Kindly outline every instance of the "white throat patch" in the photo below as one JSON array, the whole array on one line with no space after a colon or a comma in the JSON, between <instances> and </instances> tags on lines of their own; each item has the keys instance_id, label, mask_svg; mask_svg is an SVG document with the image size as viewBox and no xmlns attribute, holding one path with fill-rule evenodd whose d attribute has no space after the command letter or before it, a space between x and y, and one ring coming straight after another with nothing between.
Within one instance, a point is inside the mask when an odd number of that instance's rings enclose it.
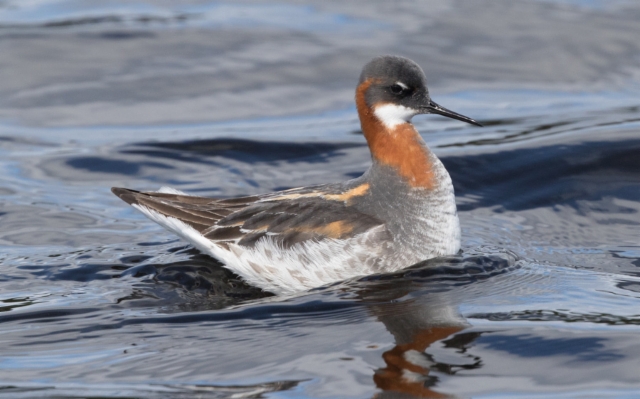
<instances>
[{"instance_id":1,"label":"white throat patch","mask_svg":"<svg viewBox=\"0 0 640 399\"><path fill-rule=\"evenodd\" d=\"M416 110L401 105L391 104L385 104L374 107L374 114L387 128L392 129L401 124L409 122L413 116L417 114Z\"/></svg>"}]
</instances>

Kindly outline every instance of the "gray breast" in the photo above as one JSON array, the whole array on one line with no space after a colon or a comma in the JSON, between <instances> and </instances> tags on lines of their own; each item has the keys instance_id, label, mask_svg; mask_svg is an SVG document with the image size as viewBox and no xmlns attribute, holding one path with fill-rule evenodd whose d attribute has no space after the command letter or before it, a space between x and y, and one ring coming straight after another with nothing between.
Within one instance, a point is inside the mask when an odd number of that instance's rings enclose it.
<instances>
[{"instance_id":1,"label":"gray breast","mask_svg":"<svg viewBox=\"0 0 640 399\"><path fill-rule=\"evenodd\" d=\"M380 219L384 221L391 238L387 244L379 264L381 271L391 271L406 267L420 261L438 256L457 254L460 247L460 227L456 209L454 191L450 176L436 155L430 154L437 183L435 189L412 188L403 180L393 168L375 162L363 177L370 185L370 193L354 205L365 214L370 212Z\"/></svg>"}]
</instances>

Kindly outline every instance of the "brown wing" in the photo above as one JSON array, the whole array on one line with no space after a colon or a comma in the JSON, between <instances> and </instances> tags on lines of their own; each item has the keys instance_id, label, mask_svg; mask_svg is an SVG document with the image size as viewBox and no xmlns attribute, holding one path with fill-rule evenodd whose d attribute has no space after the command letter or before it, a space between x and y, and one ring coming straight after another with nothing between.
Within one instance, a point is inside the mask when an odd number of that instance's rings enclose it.
<instances>
[{"instance_id":1,"label":"brown wing","mask_svg":"<svg viewBox=\"0 0 640 399\"><path fill-rule=\"evenodd\" d=\"M252 246L260 239L267 236L286 247L309 240L320 240L328 238L344 239L358 235L383 224L380 220L360 212L350 205L348 199L354 196L354 189L345 192L337 191L331 186L319 186L292 190L260 196L241 197L230 199L219 199L153 192L141 192L120 188L112 188L113 192L127 203L141 205L166 216L176 218L189 225L209 239L218 242L234 242L244 246Z\"/></svg>"},{"instance_id":2,"label":"brown wing","mask_svg":"<svg viewBox=\"0 0 640 399\"><path fill-rule=\"evenodd\" d=\"M223 218L243 208L259 199L259 197L245 197L221 200L210 198L183 195L155 192L141 192L124 188L113 187L112 192L130 205L142 205L163 215L181 220L201 233Z\"/></svg>"}]
</instances>

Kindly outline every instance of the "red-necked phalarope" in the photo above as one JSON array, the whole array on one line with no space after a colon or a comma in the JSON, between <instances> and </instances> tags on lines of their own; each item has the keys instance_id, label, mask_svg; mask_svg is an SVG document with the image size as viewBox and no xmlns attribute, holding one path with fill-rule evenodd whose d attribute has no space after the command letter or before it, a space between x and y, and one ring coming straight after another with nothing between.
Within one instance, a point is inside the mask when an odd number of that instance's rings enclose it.
<instances>
[{"instance_id":1,"label":"red-necked phalarope","mask_svg":"<svg viewBox=\"0 0 640 399\"><path fill-rule=\"evenodd\" d=\"M152 220L183 238L201 251L219 260L249 283L275 293L294 292L357 276L398 270L429 258L458 253L460 246L460 228L451 178L439 159L432 153L410 121L417 114L437 114L480 126L477 122L440 106L430 99L423 70L414 62L403 57L382 56L374 59L364 67L356 91L356 103L362 129L372 155L372 166L360 177L346 182L297 188L268 194L228 199L220 199L191 196L173 189L162 189L157 192L142 192L121 188L112 188L113 193L139 210Z\"/></svg>"}]
</instances>

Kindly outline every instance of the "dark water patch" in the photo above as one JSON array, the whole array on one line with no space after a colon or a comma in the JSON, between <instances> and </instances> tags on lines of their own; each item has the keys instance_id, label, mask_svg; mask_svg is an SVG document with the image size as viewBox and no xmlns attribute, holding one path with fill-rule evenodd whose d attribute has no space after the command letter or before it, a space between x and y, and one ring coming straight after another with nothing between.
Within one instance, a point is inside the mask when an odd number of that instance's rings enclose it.
<instances>
[{"instance_id":1,"label":"dark water patch","mask_svg":"<svg viewBox=\"0 0 640 399\"><path fill-rule=\"evenodd\" d=\"M104 280L112 278L119 272L120 265L93 263L86 263L70 268L61 268L56 272L47 276L52 280L62 280L83 282L87 282L97 280Z\"/></svg>"},{"instance_id":2,"label":"dark water patch","mask_svg":"<svg viewBox=\"0 0 640 399\"><path fill-rule=\"evenodd\" d=\"M116 277L132 277L146 283L138 288L135 294L130 294L117 300L118 303L128 302L128 306L149 306L149 298L157 298L155 305L178 305L181 311L188 311L221 309L258 299L272 296L272 294L246 284L236 275L225 267L218 261L199 252L189 245L170 249L174 253L179 253L189 259L161 264L146 262L129 268ZM167 287L174 291L173 294L180 293L179 299L172 295L167 295L166 291ZM143 298L142 302L136 301Z\"/></svg>"},{"instance_id":3,"label":"dark water patch","mask_svg":"<svg viewBox=\"0 0 640 399\"><path fill-rule=\"evenodd\" d=\"M40 27L49 28L68 27L73 26L95 24L111 23L122 22L122 18L117 16L100 16L98 17L87 17L74 19L70 19L48 22L39 25Z\"/></svg>"},{"instance_id":4,"label":"dark water patch","mask_svg":"<svg viewBox=\"0 0 640 399\"><path fill-rule=\"evenodd\" d=\"M450 338L442 341L444 348L455 349L457 356L451 356L456 360L447 362L440 362L433 360L433 364L429 369L449 375L455 375L462 372L479 369L483 366L481 357L471 354L470 351L474 344L485 332L481 332L475 331L471 332L459 333L454 335Z\"/></svg>"},{"instance_id":5,"label":"dark water patch","mask_svg":"<svg viewBox=\"0 0 640 399\"><path fill-rule=\"evenodd\" d=\"M512 271L520 267L520 258L514 253L507 251L500 254L492 255L463 255L435 258L424 261L398 272L393 273L367 276L357 281L371 283L378 283L384 287L395 282L399 284L421 284L432 283L436 284L442 289L448 289L449 285L468 284Z\"/></svg>"},{"instance_id":6,"label":"dark water patch","mask_svg":"<svg viewBox=\"0 0 640 399\"><path fill-rule=\"evenodd\" d=\"M490 313L480 313L467 315L466 317L472 319L481 319L498 322L507 321L553 322L558 321L568 323L588 323L610 325L640 325L640 316L624 316L612 314L598 313L576 313L567 311L555 310L526 310L520 311Z\"/></svg>"},{"instance_id":7,"label":"dark water patch","mask_svg":"<svg viewBox=\"0 0 640 399\"><path fill-rule=\"evenodd\" d=\"M616 284L616 287L620 288L620 289L636 293L640 293L640 282L634 281L621 281ZM640 277L640 274L636 274L637 277Z\"/></svg>"},{"instance_id":8,"label":"dark water patch","mask_svg":"<svg viewBox=\"0 0 640 399\"><path fill-rule=\"evenodd\" d=\"M119 275L119 269L122 265L113 264L91 263L83 263L79 264L21 265L17 269L27 270L34 276L43 277L51 281L64 281L87 282L98 280L105 280L110 279Z\"/></svg>"},{"instance_id":9,"label":"dark water patch","mask_svg":"<svg viewBox=\"0 0 640 399\"><path fill-rule=\"evenodd\" d=\"M164 17L152 15L106 15L86 16L75 18L66 18L37 23L22 23L14 24L5 22L0 24L0 29L12 31L23 29L71 28L87 26L117 26L124 27L137 25L141 27L147 26L151 24L157 24L164 25L184 22L194 17L194 15L186 14L178 14L170 17ZM145 37L153 37L153 34L149 32L140 32L140 36ZM110 37L108 36L104 38L110 39L131 38L126 36L122 37Z\"/></svg>"},{"instance_id":10,"label":"dark water patch","mask_svg":"<svg viewBox=\"0 0 640 399\"><path fill-rule=\"evenodd\" d=\"M474 331L472 332L467 332L456 334L452 337L448 339L442 341L445 347L449 348L453 348L458 350L463 354L468 352L471 343L477 340L485 332Z\"/></svg>"},{"instance_id":11,"label":"dark water patch","mask_svg":"<svg viewBox=\"0 0 640 399\"><path fill-rule=\"evenodd\" d=\"M0 312L7 312L22 307L33 305L36 301L28 297L23 298L12 298L0 300L1 305L0 306Z\"/></svg>"},{"instance_id":12,"label":"dark water patch","mask_svg":"<svg viewBox=\"0 0 640 399\"><path fill-rule=\"evenodd\" d=\"M612 353L610 349L605 344L606 340L602 338L589 337L569 338L548 338L525 335L502 335L498 333L492 334L484 334L477 342L478 345L486 345L488 348L499 351L504 351L514 355L527 358L534 357L563 356L570 356L574 361L583 362L610 362L621 359L625 355L618 353Z\"/></svg>"},{"instance_id":13,"label":"dark water patch","mask_svg":"<svg viewBox=\"0 0 640 399\"><path fill-rule=\"evenodd\" d=\"M152 256L144 255L130 255L122 257L119 259L122 263L127 264L137 264L145 261L152 258Z\"/></svg>"},{"instance_id":14,"label":"dark water patch","mask_svg":"<svg viewBox=\"0 0 640 399\"><path fill-rule=\"evenodd\" d=\"M323 163L328 162L330 158L341 155L341 150L363 146L361 144L320 142L315 143L268 141L259 141L225 138L209 140L202 140L182 142L138 143L138 147L155 149L123 149L120 153L141 155L151 158L163 158L191 162L199 162L217 165L217 163L209 158L220 157L248 163L256 163L260 162L269 163L280 161L292 162Z\"/></svg>"},{"instance_id":15,"label":"dark water patch","mask_svg":"<svg viewBox=\"0 0 640 399\"><path fill-rule=\"evenodd\" d=\"M221 263L205 255L198 254L191 256L189 260L176 262L168 264L151 264L143 266L146 273L153 274L155 282L171 284L187 291L201 291L210 301L216 297L233 299L232 303L239 303L243 301L256 299L271 296L270 294L246 284L235 274L223 267ZM130 273L135 273L143 277L142 268L135 270L131 270ZM227 300L227 305L232 304Z\"/></svg>"},{"instance_id":16,"label":"dark water patch","mask_svg":"<svg viewBox=\"0 0 640 399\"><path fill-rule=\"evenodd\" d=\"M121 160L106 159L101 157L82 157L80 158L73 158L66 161L67 165L73 168L86 170L90 172L123 174L121 175L133 176L139 173L142 166L146 166L164 169L174 169L171 165L155 162L132 162Z\"/></svg>"},{"instance_id":17,"label":"dark water patch","mask_svg":"<svg viewBox=\"0 0 640 399\"><path fill-rule=\"evenodd\" d=\"M140 38L149 39L153 38L156 36L153 32L145 31L136 31L132 30L126 31L117 31L115 30L113 31L102 32L98 34L100 39L115 40L125 40L142 39Z\"/></svg>"},{"instance_id":18,"label":"dark water patch","mask_svg":"<svg viewBox=\"0 0 640 399\"><path fill-rule=\"evenodd\" d=\"M580 209L580 200L601 201L608 196L636 201L640 178L640 140L625 140L613 142L602 141L539 147L504 151L496 153L458 157L446 157L442 160L452 176L457 195L472 196L474 200L459 206L459 211L469 211L479 207L489 207L496 206L513 211L565 204ZM635 209L621 209L626 213L636 213Z\"/></svg>"}]
</instances>

